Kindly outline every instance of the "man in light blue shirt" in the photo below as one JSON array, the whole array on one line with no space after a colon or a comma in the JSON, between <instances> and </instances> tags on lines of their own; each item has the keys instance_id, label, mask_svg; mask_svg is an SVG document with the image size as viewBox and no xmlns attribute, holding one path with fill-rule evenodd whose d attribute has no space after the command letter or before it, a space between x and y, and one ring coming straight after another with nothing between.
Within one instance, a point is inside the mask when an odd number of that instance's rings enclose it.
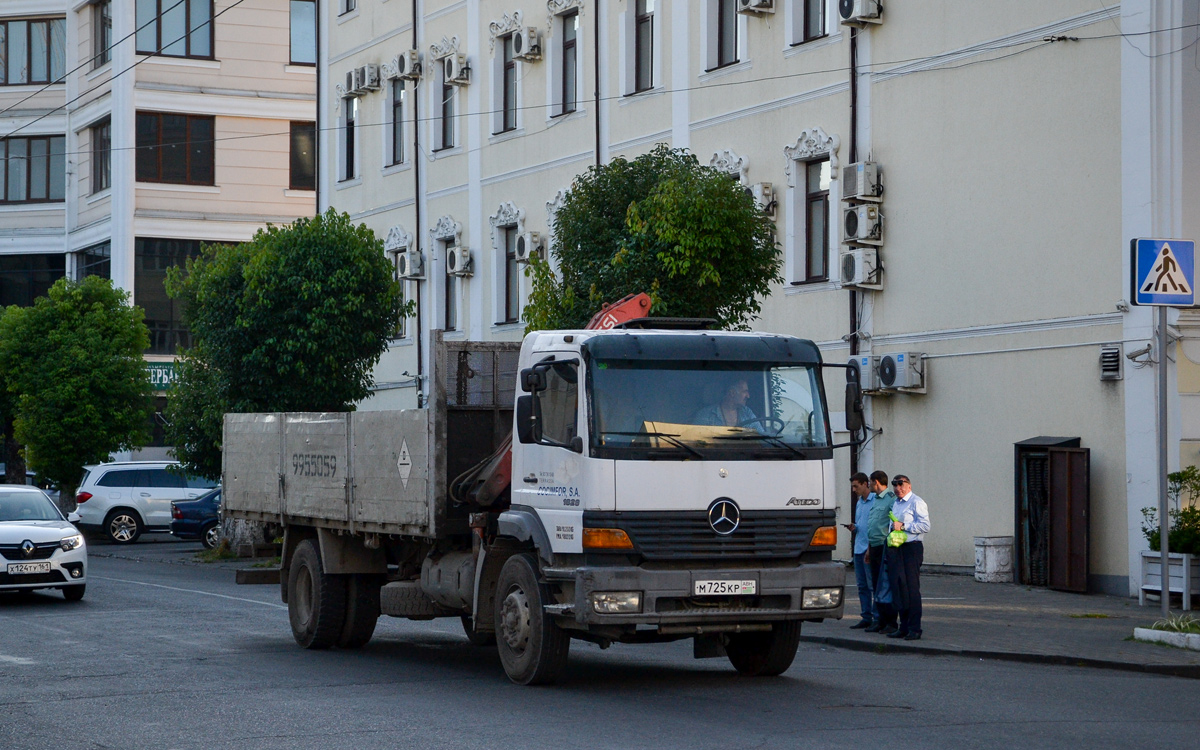
<instances>
[{"instance_id":1,"label":"man in light blue shirt","mask_svg":"<svg viewBox=\"0 0 1200 750\"><path fill-rule=\"evenodd\" d=\"M854 534L853 549L853 556L857 587L861 610L861 620L851 629L868 629L875 623L877 616L873 595L874 589L870 566L865 558L869 548L868 530L870 513L875 501L875 494L870 492L868 484L869 480L865 473L858 472L851 479L852 502L857 499L854 515L854 523L844 525Z\"/></svg>"},{"instance_id":2,"label":"man in light blue shirt","mask_svg":"<svg viewBox=\"0 0 1200 750\"><path fill-rule=\"evenodd\" d=\"M918 641L922 634L921 620L922 606L920 587L920 567L923 561L923 538L930 530L929 512L925 501L914 493L908 477L900 473L893 478L892 484L897 496L891 512L895 519L892 525L893 530L904 531L907 535L906 541L898 547L889 547L887 560L894 605L899 611L899 629L887 637Z\"/></svg>"}]
</instances>

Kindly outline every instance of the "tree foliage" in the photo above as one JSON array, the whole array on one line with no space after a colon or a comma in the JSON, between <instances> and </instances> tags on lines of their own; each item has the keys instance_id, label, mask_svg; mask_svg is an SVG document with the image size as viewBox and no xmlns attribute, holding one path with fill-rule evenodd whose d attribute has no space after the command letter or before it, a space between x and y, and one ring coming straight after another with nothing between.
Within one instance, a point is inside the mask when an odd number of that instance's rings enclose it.
<instances>
[{"instance_id":1,"label":"tree foliage","mask_svg":"<svg viewBox=\"0 0 1200 750\"><path fill-rule=\"evenodd\" d=\"M193 344L177 362L176 381L168 402L168 440L175 445L176 455L189 470L214 479L219 475L222 415L227 412L347 410L370 394L371 374L403 312L397 283L380 241L366 225L354 225L347 214L332 211L282 227L269 226L244 245L210 245L184 268L168 271L167 292L182 303Z\"/></svg>"},{"instance_id":2,"label":"tree foliage","mask_svg":"<svg viewBox=\"0 0 1200 750\"><path fill-rule=\"evenodd\" d=\"M150 341L141 309L130 306L128 293L114 288L110 280L90 275L80 282L64 278L54 284L46 297L38 298L32 307L8 307L0 321L0 367L4 369L12 406L14 438L24 444L28 466L61 488L64 498L72 497L86 464L107 461L112 453L146 445L153 408L151 384L142 356Z\"/></svg>"},{"instance_id":3,"label":"tree foliage","mask_svg":"<svg viewBox=\"0 0 1200 750\"><path fill-rule=\"evenodd\" d=\"M715 318L723 328L743 328L758 315L772 283L782 283L780 254L774 239L774 225L741 186L720 171L699 165L693 154L661 145L632 161L620 157L605 166L594 166L575 180L554 220L555 245L552 249L561 275L556 275L546 261L531 264L532 291L524 313L530 330L582 327L600 307L631 293L647 292L653 300L652 313L662 316Z\"/></svg>"}]
</instances>

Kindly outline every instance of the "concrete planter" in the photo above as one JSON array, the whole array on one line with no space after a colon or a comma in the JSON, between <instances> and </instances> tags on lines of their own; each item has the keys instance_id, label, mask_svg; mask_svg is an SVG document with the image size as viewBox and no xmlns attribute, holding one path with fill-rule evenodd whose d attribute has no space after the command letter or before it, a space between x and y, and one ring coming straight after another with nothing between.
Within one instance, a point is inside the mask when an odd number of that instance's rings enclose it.
<instances>
[{"instance_id":1,"label":"concrete planter","mask_svg":"<svg viewBox=\"0 0 1200 750\"><path fill-rule=\"evenodd\" d=\"M1005 537L974 537L975 553L975 579L981 582L1004 583L1010 583L1014 581L1012 560L1013 554L1013 536Z\"/></svg>"},{"instance_id":2,"label":"concrete planter","mask_svg":"<svg viewBox=\"0 0 1200 750\"><path fill-rule=\"evenodd\" d=\"M1168 557L1169 571L1169 593L1179 593L1182 597L1182 610L1190 611L1192 598L1200 595L1200 557L1187 554L1170 553ZM1161 576L1161 556L1159 552L1143 551L1141 555L1141 586L1139 592L1139 604L1145 606L1147 593L1161 594L1162 589Z\"/></svg>"},{"instance_id":3,"label":"concrete planter","mask_svg":"<svg viewBox=\"0 0 1200 750\"><path fill-rule=\"evenodd\" d=\"M1134 628L1134 636L1135 640L1164 644L1196 651L1200 651L1200 634L1183 633L1164 631L1146 628Z\"/></svg>"}]
</instances>

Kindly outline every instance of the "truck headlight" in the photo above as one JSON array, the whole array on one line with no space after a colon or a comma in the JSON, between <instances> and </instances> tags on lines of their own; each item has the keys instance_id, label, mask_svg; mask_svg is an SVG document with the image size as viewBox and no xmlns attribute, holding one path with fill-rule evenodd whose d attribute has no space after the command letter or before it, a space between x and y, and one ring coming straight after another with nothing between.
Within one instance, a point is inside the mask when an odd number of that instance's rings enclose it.
<instances>
[{"instance_id":1,"label":"truck headlight","mask_svg":"<svg viewBox=\"0 0 1200 750\"><path fill-rule=\"evenodd\" d=\"M602 614L615 614L638 613L641 608L641 591L635 592L593 592L590 596L594 612Z\"/></svg>"},{"instance_id":2,"label":"truck headlight","mask_svg":"<svg viewBox=\"0 0 1200 750\"><path fill-rule=\"evenodd\" d=\"M83 537L79 534L61 538L60 544L62 551L68 551L79 548L83 543Z\"/></svg>"},{"instance_id":3,"label":"truck headlight","mask_svg":"<svg viewBox=\"0 0 1200 750\"><path fill-rule=\"evenodd\" d=\"M839 606L841 602L841 588L817 588L815 589L804 589L802 593L802 609L827 609Z\"/></svg>"}]
</instances>

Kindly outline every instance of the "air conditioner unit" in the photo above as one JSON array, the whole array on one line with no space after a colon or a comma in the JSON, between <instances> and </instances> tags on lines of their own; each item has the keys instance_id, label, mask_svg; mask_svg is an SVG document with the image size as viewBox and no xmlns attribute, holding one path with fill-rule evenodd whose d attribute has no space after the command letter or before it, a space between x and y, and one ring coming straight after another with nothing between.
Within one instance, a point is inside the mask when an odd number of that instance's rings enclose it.
<instances>
[{"instance_id":1,"label":"air conditioner unit","mask_svg":"<svg viewBox=\"0 0 1200 750\"><path fill-rule=\"evenodd\" d=\"M737 5L737 10L739 13L752 14L774 13L774 0L738 0Z\"/></svg>"},{"instance_id":2,"label":"air conditioner unit","mask_svg":"<svg viewBox=\"0 0 1200 750\"><path fill-rule=\"evenodd\" d=\"M516 241L515 254L517 263L529 263L533 256L542 257L543 253L543 245L541 235L537 232L526 232L518 236Z\"/></svg>"},{"instance_id":3,"label":"air conditioner unit","mask_svg":"<svg viewBox=\"0 0 1200 750\"><path fill-rule=\"evenodd\" d=\"M365 67L358 67L351 71L352 75L351 79L352 83L350 90L355 94L360 95L364 93L368 90L367 83L367 71Z\"/></svg>"},{"instance_id":4,"label":"air conditioner unit","mask_svg":"<svg viewBox=\"0 0 1200 750\"><path fill-rule=\"evenodd\" d=\"M420 251L411 250L403 252L397 254L396 264L397 264L397 276L402 279L418 279L423 278L424 265L422 255Z\"/></svg>"},{"instance_id":5,"label":"air conditioner unit","mask_svg":"<svg viewBox=\"0 0 1200 750\"><path fill-rule=\"evenodd\" d=\"M851 357L848 363L848 381L853 377L859 384L861 391L878 391L880 388L878 372L878 357L867 354Z\"/></svg>"},{"instance_id":6,"label":"air conditioner unit","mask_svg":"<svg viewBox=\"0 0 1200 750\"><path fill-rule=\"evenodd\" d=\"M514 33L512 41L513 47L513 56L518 59L530 61L540 59L542 54L541 45L536 27L521 27Z\"/></svg>"},{"instance_id":7,"label":"air conditioner unit","mask_svg":"<svg viewBox=\"0 0 1200 750\"><path fill-rule=\"evenodd\" d=\"M410 80L419 80L421 73L421 63L419 50L411 49L405 51L397 57L397 73L399 78Z\"/></svg>"},{"instance_id":8,"label":"air conditioner unit","mask_svg":"<svg viewBox=\"0 0 1200 750\"><path fill-rule=\"evenodd\" d=\"M841 252L841 282L843 286L867 289L882 290L882 270L878 264L877 250L873 248L851 248Z\"/></svg>"},{"instance_id":9,"label":"air conditioner unit","mask_svg":"<svg viewBox=\"0 0 1200 750\"><path fill-rule=\"evenodd\" d=\"M914 352L885 353L879 357L878 374L880 387L884 389L915 388L921 387L923 383L921 368L922 364L922 354Z\"/></svg>"},{"instance_id":10,"label":"air conditioner unit","mask_svg":"<svg viewBox=\"0 0 1200 750\"><path fill-rule=\"evenodd\" d=\"M381 86L380 70L378 65L373 64L369 64L360 68L363 83L361 87L363 91L378 90Z\"/></svg>"},{"instance_id":11,"label":"air conditioner unit","mask_svg":"<svg viewBox=\"0 0 1200 750\"><path fill-rule=\"evenodd\" d=\"M881 244L882 238L882 229L880 207L876 204L864 204L844 207L843 214L844 242L852 244Z\"/></svg>"},{"instance_id":12,"label":"air conditioner unit","mask_svg":"<svg viewBox=\"0 0 1200 750\"><path fill-rule=\"evenodd\" d=\"M357 76L356 78L357 69L351 69L346 72L345 89L345 94L349 96L354 96L360 93L356 88Z\"/></svg>"},{"instance_id":13,"label":"air conditioner unit","mask_svg":"<svg viewBox=\"0 0 1200 750\"><path fill-rule=\"evenodd\" d=\"M466 55L454 53L449 55L443 59L443 75L445 83L464 86L469 84L470 68L468 64Z\"/></svg>"},{"instance_id":14,"label":"air conditioner unit","mask_svg":"<svg viewBox=\"0 0 1200 750\"><path fill-rule=\"evenodd\" d=\"M879 200L883 192L878 164L871 162L857 162L843 168L842 200Z\"/></svg>"},{"instance_id":15,"label":"air conditioner unit","mask_svg":"<svg viewBox=\"0 0 1200 750\"><path fill-rule=\"evenodd\" d=\"M859 26L869 23L882 23L882 6L880 0L839 0L839 11L843 24Z\"/></svg>"},{"instance_id":16,"label":"air conditioner unit","mask_svg":"<svg viewBox=\"0 0 1200 750\"><path fill-rule=\"evenodd\" d=\"M446 270L447 274L453 276L464 277L472 275L472 260L470 250L467 248L459 246L448 247L446 253Z\"/></svg>"},{"instance_id":17,"label":"air conditioner unit","mask_svg":"<svg viewBox=\"0 0 1200 750\"><path fill-rule=\"evenodd\" d=\"M751 195L759 209L770 216L774 216L777 203L774 195L772 182L763 182L754 184L746 188L747 192Z\"/></svg>"},{"instance_id":18,"label":"air conditioner unit","mask_svg":"<svg viewBox=\"0 0 1200 750\"><path fill-rule=\"evenodd\" d=\"M1100 348L1100 367L1101 373L1099 378L1103 381L1113 381L1122 379L1122 351L1120 345L1105 345Z\"/></svg>"}]
</instances>

